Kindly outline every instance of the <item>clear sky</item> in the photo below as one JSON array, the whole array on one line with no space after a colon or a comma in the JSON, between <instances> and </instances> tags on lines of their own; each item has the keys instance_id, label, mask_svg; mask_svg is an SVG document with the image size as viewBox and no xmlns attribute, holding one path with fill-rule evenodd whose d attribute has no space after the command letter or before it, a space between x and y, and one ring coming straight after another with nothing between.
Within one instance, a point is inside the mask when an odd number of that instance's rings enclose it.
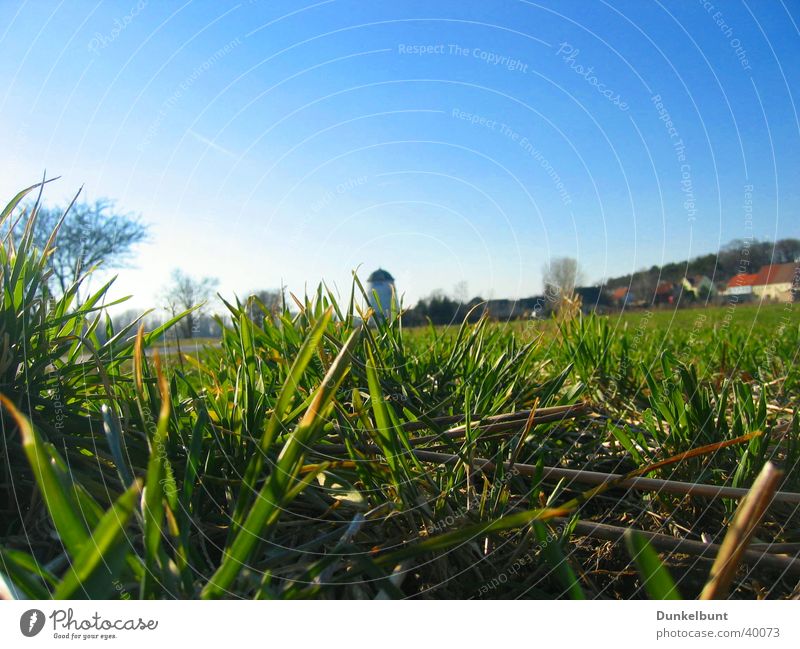
<instances>
[{"instance_id":1,"label":"clear sky","mask_svg":"<svg viewBox=\"0 0 800 649\"><path fill-rule=\"evenodd\" d=\"M62 203L83 184L85 199L108 197L151 224L152 240L139 248L134 268L122 271L116 293L134 293L137 307L151 304L173 267L219 278L223 294L284 285L298 293L324 279L347 294L352 269L388 268L408 302L464 281L471 297L523 297L541 292L541 266L551 257L576 256L590 281L713 251L730 239L800 237L800 131L796 101L800 78L800 7L794 2L617 1L495 2L371 0L196 2L117 1L12 2L0 1L0 187L7 198L46 173L62 177L46 191L48 202Z\"/></svg>"}]
</instances>

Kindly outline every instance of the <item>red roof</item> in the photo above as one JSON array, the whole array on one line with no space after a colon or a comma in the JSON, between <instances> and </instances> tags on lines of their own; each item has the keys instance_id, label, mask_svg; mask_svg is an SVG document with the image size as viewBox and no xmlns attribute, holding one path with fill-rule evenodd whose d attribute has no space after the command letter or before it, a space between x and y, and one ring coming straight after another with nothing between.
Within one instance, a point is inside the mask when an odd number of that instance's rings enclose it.
<instances>
[{"instance_id":1,"label":"red roof","mask_svg":"<svg viewBox=\"0 0 800 649\"><path fill-rule=\"evenodd\" d=\"M796 267L796 263L786 263L782 264L766 265L761 267L756 277L755 285L759 286L773 284L792 283Z\"/></svg>"},{"instance_id":2,"label":"red roof","mask_svg":"<svg viewBox=\"0 0 800 649\"><path fill-rule=\"evenodd\" d=\"M674 291L674 286L672 282L663 281L658 284L656 291L656 295L661 295L670 294Z\"/></svg>"},{"instance_id":3,"label":"red roof","mask_svg":"<svg viewBox=\"0 0 800 649\"><path fill-rule=\"evenodd\" d=\"M627 287L619 287L612 292L612 298L616 300L623 299L627 294L629 290Z\"/></svg>"},{"instance_id":4,"label":"red roof","mask_svg":"<svg viewBox=\"0 0 800 649\"><path fill-rule=\"evenodd\" d=\"M752 286L756 285L756 281L758 277L758 274L738 274L729 280L727 284L728 287L735 287Z\"/></svg>"}]
</instances>

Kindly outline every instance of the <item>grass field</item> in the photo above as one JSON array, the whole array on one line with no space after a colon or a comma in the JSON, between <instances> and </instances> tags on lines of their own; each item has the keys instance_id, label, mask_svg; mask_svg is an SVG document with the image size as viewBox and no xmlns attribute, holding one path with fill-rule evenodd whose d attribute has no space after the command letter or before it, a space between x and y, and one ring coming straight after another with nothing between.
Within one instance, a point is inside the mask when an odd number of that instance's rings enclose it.
<instances>
[{"instance_id":1,"label":"grass field","mask_svg":"<svg viewBox=\"0 0 800 649\"><path fill-rule=\"evenodd\" d=\"M741 598L789 598L798 594L800 424L797 411L800 328L796 305L736 306L701 310L640 312L608 317L564 317L559 321L468 325L405 331L399 318L361 327L363 292L356 280L349 303L340 305L321 289L278 322L253 323L243 305L228 304L232 320L218 346L192 351L181 365L146 353L163 331L113 330L98 306L109 287L76 306L77 285L61 298L48 298L46 260L25 237L12 242L8 236L0 248L0 267L4 290L0 324L5 338L0 374L3 438L0 484L0 593L6 597L233 598L652 598L697 597L708 581L712 564L742 497L769 459L783 470L780 491L734 568L732 584L717 594ZM649 478L658 482L608 480L597 473Z\"/></svg>"}]
</instances>

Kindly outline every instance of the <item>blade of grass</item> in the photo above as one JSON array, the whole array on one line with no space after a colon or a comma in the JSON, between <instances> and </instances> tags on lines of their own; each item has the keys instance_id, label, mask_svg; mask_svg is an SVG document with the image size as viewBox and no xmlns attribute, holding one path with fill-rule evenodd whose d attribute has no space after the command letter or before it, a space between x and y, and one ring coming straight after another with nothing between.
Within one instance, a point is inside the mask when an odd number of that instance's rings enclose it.
<instances>
[{"instance_id":1,"label":"blade of grass","mask_svg":"<svg viewBox=\"0 0 800 649\"><path fill-rule=\"evenodd\" d=\"M28 420L5 395L0 394L0 403L9 412L19 428L22 438L22 444L38 486L59 536L73 558L79 555L89 537L89 530L71 491L60 478L41 439Z\"/></svg>"},{"instance_id":2,"label":"blade of grass","mask_svg":"<svg viewBox=\"0 0 800 649\"><path fill-rule=\"evenodd\" d=\"M413 543L407 547L384 554L379 554L379 548L374 551L377 555L375 559L376 564L384 567L391 566L402 560L429 552L441 552L471 541L478 537L490 534L522 527L534 521L545 521L553 518L567 515L571 511L563 508L548 508L528 510L508 515L489 522L475 523L453 531L433 536L417 543Z\"/></svg>"},{"instance_id":3,"label":"blade of grass","mask_svg":"<svg viewBox=\"0 0 800 649\"><path fill-rule=\"evenodd\" d=\"M51 598L49 587L53 587L57 582L56 578L44 568L30 555L20 551L0 548L0 565L13 585L20 592L14 597L18 599L20 594L33 599L47 599Z\"/></svg>"},{"instance_id":4,"label":"blade of grass","mask_svg":"<svg viewBox=\"0 0 800 649\"><path fill-rule=\"evenodd\" d=\"M246 563L261 537L276 521L287 502L286 498L302 468L303 460L316 431L321 425L325 411L349 368L352 350L358 342L361 331L360 327L352 333L331 365L316 393L314 399L299 424L289 436L277 460L276 465L267 478L241 528L231 544L224 552L222 562L201 593L202 598L215 598L224 595Z\"/></svg>"},{"instance_id":5,"label":"blade of grass","mask_svg":"<svg viewBox=\"0 0 800 649\"><path fill-rule=\"evenodd\" d=\"M155 433L153 437L148 464L145 488L142 501L145 555L145 576L141 583L141 598L149 598L155 594L155 575L160 563L160 550L163 536L162 527L164 512L164 491L163 487L165 470L167 430L170 416L170 394L166 379L162 371L159 357L156 353L155 360L159 390L161 395L161 405Z\"/></svg>"},{"instance_id":6,"label":"blade of grass","mask_svg":"<svg viewBox=\"0 0 800 649\"><path fill-rule=\"evenodd\" d=\"M122 435L118 423L107 405L103 404L101 411L103 419L103 425L109 447L122 484L125 488L129 488L133 483L134 479L123 453L123 446Z\"/></svg>"},{"instance_id":7,"label":"blade of grass","mask_svg":"<svg viewBox=\"0 0 800 649\"><path fill-rule=\"evenodd\" d=\"M252 498L254 484L263 466L264 455L272 445L278 433L287 411L296 397L300 380L308 365L332 316L332 311L330 307L315 324L301 346L276 401L272 414L267 423L261 439L259 452L254 453L245 473L244 483L239 495L233 517L233 528L238 527L242 523L245 510Z\"/></svg>"},{"instance_id":8,"label":"blade of grass","mask_svg":"<svg viewBox=\"0 0 800 649\"><path fill-rule=\"evenodd\" d=\"M90 542L85 545L83 551L76 557L66 575L56 588L54 595L55 599L73 599L79 597L94 599L107 597L114 587L114 580L125 562L126 554L132 549L127 544L125 528L135 509L141 492L141 481L136 481L114 504L104 515L92 533Z\"/></svg>"},{"instance_id":9,"label":"blade of grass","mask_svg":"<svg viewBox=\"0 0 800 649\"><path fill-rule=\"evenodd\" d=\"M629 553L634 561L641 576L644 587L651 599L662 600L677 600L682 599L672 578L655 551L648 542L645 537L629 528L625 533L625 542Z\"/></svg>"},{"instance_id":10,"label":"blade of grass","mask_svg":"<svg viewBox=\"0 0 800 649\"><path fill-rule=\"evenodd\" d=\"M722 543L711 570L709 579L700 596L700 600L718 599L726 597L742 557L773 498L783 474L772 463L766 462L747 496L741 501Z\"/></svg>"},{"instance_id":11,"label":"blade of grass","mask_svg":"<svg viewBox=\"0 0 800 649\"><path fill-rule=\"evenodd\" d=\"M586 596L574 571L567 558L564 554L559 543L559 539L553 537L553 533L548 531L545 525L538 520L533 522L534 532L541 547L544 558L553 569L559 582L573 600L585 600Z\"/></svg>"}]
</instances>

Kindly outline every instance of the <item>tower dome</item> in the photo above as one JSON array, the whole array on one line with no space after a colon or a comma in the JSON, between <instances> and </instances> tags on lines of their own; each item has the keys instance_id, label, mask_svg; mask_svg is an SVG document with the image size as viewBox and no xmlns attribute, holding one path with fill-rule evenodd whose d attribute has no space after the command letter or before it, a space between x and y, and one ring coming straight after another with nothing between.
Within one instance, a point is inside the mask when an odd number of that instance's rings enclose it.
<instances>
[{"instance_id":1,"label":"tower dome","mask_svg":"<svg viewBox=\"0 0 800 649\"><path fill-rule=\"evenodd\" d=\"M370 305L376 313L380 313L385 317L390 317L393 301L396 305L396 292L393 276L386 270L379 268L370 274L367 280L367 291Z\"/></svg>"}]
</instances>

